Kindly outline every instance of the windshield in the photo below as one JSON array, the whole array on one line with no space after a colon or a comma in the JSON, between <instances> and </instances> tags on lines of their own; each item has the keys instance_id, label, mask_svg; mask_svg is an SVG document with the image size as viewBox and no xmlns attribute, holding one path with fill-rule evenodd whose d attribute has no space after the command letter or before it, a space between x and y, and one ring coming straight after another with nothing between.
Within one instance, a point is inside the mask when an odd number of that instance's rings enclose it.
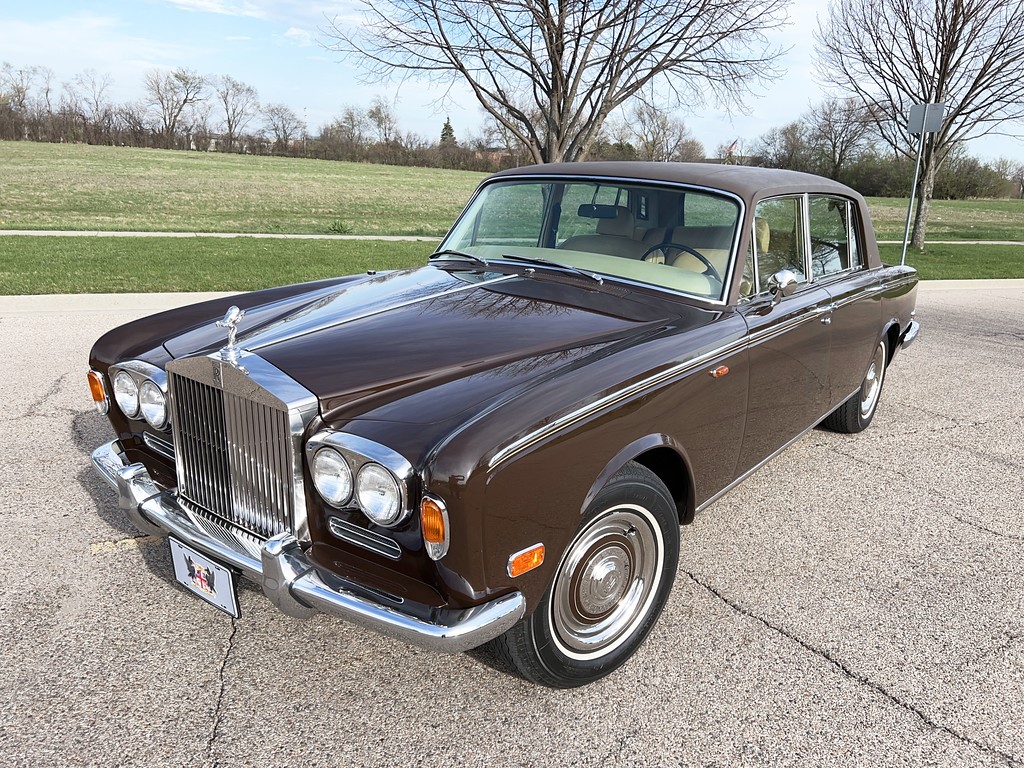
<instances>
[{"instance_id":1,"label":"windshield","mask_svg":"<svg viewBox=\"0 0 1024 768\"><path fill-rule=\"evenodd\" d=\"M601 180L544 180L494 182L481 190L439 248L437 253L454 252L490 260L521 258L539 264L550 263L593 274L653 285L716 301L724 298L735 248L740 206L735 199L705 190Z\"/></svg>"}]
</instances>

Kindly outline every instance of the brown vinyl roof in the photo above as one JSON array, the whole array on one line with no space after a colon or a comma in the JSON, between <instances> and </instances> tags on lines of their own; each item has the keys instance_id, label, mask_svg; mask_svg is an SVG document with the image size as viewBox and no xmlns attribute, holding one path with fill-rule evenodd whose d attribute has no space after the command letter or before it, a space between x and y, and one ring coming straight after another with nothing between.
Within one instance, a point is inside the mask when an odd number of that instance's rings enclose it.
<instances>
[{"instance_id":1,"label":"brown vinyl roof","mask_svg":"<svg viewBox=\"0 0 1024 768\"><path fill-rule=\"evenodd\" d=\"M787 170L722 164L621 161L598 162L558 163L518 167L495 174L492 178L503 178L521 176L563 176L598 177L622 180L659 181L689 184L730 191L750 201L773 195L809 192L841 195L861 200L859 193L847 186L820 176Z\"/></svg>"}]
</instances>

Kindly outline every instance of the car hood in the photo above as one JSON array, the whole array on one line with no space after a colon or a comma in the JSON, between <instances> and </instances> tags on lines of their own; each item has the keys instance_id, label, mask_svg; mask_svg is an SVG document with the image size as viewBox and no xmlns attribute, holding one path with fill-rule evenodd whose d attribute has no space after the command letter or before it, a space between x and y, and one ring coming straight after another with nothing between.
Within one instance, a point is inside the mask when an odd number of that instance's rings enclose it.
<instances>
[{"instance_id":1,"label":"car hood","mask_svg":"<svg viewBox=\"0 0 1024 768\"><path fill-rule=\"evenodd\" d=\"M451 272L431 266L373 276L357 282L315 290L308 295L248 310L239 328L237 346L260 355L318 396L325 422L364 418L432 424L493 398L508 394L524 384L585 363L665 327L672 315L664 305L636 300L628 291L584 283L577 278L560 279L497 273ZM211 322L168 340L164 345L173 358L212 351L224 345L225 331Z\"/></svg>"}]
</instances>

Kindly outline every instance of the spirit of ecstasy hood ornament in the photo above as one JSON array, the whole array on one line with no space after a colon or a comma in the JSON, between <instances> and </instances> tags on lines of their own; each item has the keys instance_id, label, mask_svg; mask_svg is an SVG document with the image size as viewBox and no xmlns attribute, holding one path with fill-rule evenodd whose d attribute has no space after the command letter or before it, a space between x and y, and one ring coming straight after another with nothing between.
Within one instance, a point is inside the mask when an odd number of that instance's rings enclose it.
<instances>
[{"instance_id":1,"label":"spirit of ecstasy hood ornament","mask_svg":"<svg viewBox=\"0 0 1024 768\"><path fill-rule=\"evenodd\" d=\"M227 329L227 345L220 352L221 359L233 365L237 364L239 351L236 345L237 326L245 315L245 311L240 309L236 306L231 306L227 311L223 319L216 322L216 326Z\"/></svg>"}]
</instances>

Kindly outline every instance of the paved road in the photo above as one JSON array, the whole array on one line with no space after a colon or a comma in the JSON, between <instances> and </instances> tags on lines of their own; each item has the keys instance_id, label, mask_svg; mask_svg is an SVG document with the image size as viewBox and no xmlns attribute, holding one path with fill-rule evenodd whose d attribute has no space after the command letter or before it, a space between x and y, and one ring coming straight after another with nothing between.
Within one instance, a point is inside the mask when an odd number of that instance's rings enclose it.
<instances>
[{"instance_id":1,"label":"paved road","mask_svg":"<svg viewBox=\"0 0 1024 768\"><path fill-rule=\"evenodd\" d=\"M147 766L356 765L383 766L1024 765L1024 388L1024 282L976 283L967 286L928 284L919 298L922 339L892 367L874 426L858 437L814 431L684 529L680 574L661 623L635 658L617 674L588 688L565 692L536 688L502 672L482 653L434 656L321 616L303 624L276 613L252 587L241 592L242 618L234 622L174 586L166 544L140 537L118 514L113 493L91 470L87 454L110 433L87 399L83 375L89 345L105 329L183 298L0 298L0 396L5 407L0 419L0 518L6 526L0 601L0 764L20 766L117 765Z\"/></svg>"}]
</instances>

